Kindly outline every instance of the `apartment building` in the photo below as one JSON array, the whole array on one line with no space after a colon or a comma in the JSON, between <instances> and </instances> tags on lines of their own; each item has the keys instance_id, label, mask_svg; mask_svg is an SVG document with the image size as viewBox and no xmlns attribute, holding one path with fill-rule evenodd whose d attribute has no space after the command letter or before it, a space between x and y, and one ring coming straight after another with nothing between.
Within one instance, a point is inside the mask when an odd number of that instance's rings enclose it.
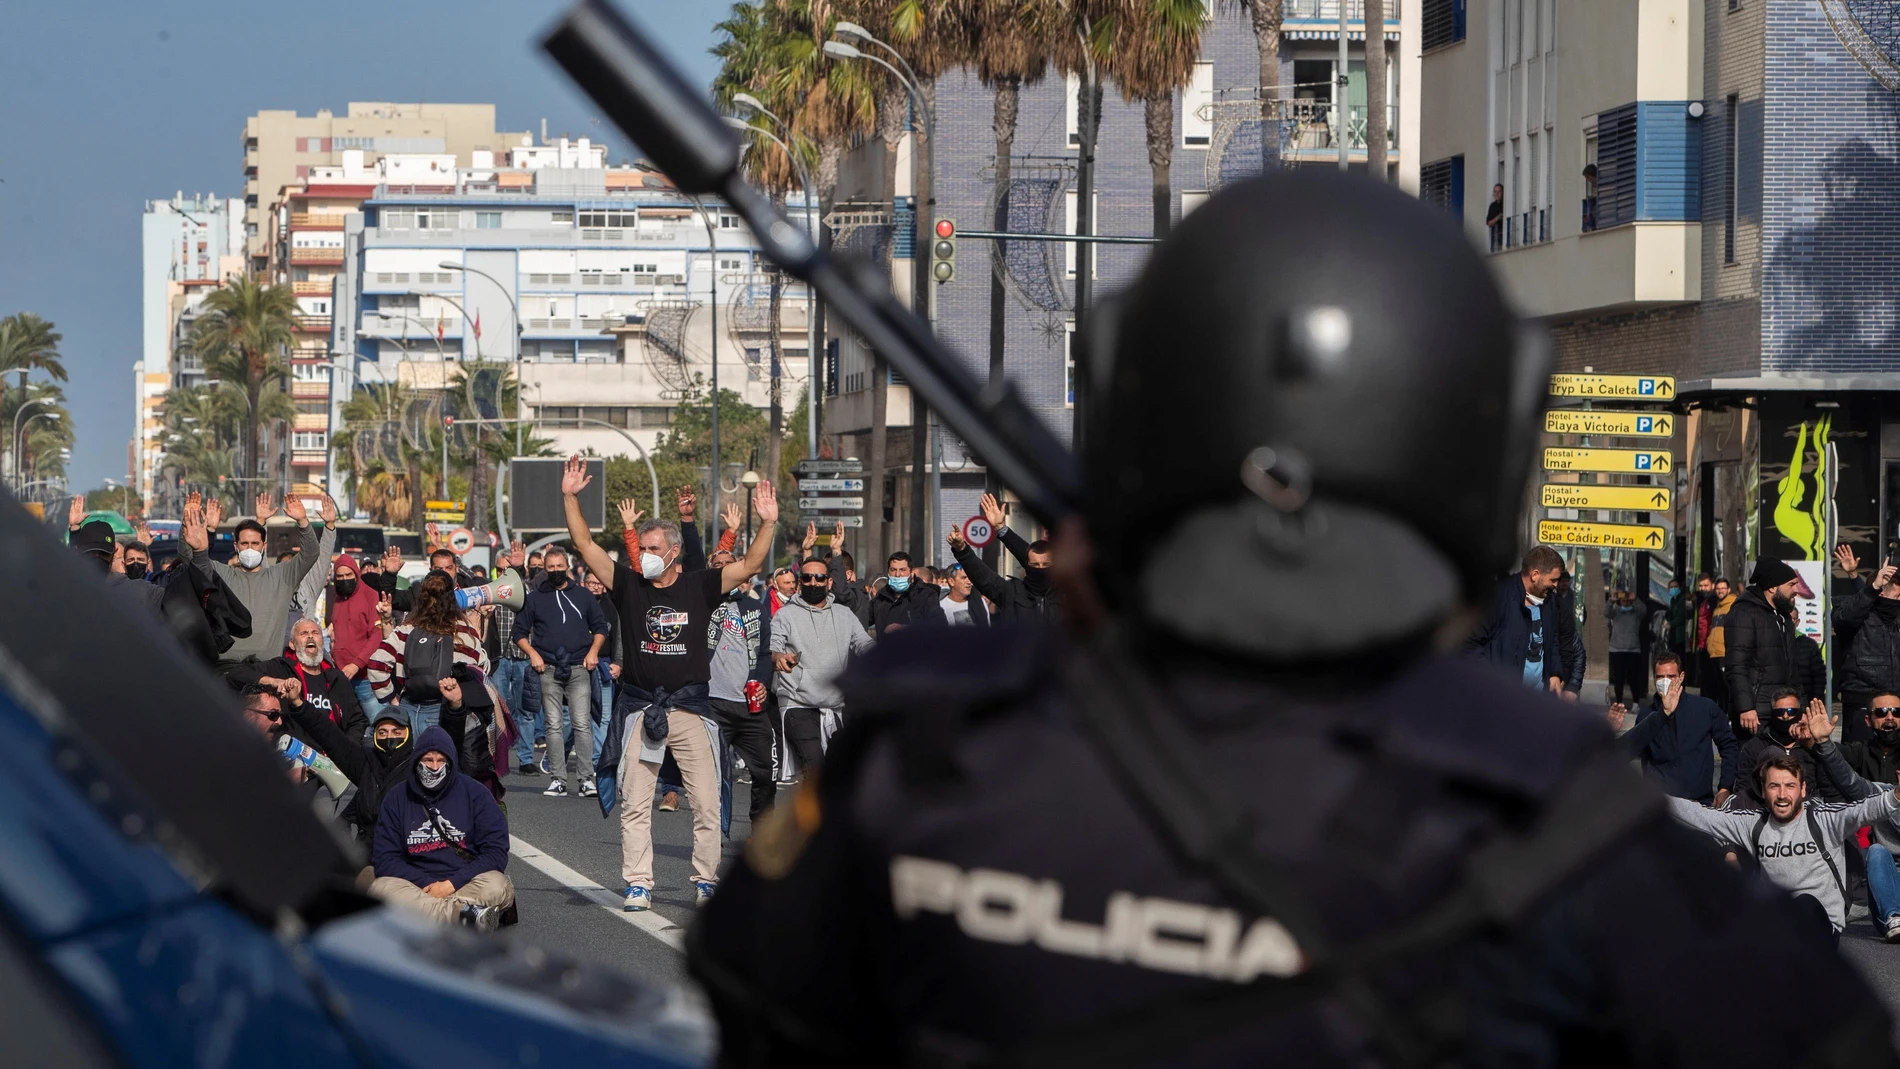
<instances>
[{"instance_id":1,"label":"apartment building","mask_svg":"<svg viewBox=\"0 0 1900 1069\"><path fill-rule=\"evenodd\" d=\"M244 227L251 269L263 271L269 258L272 237L268 223L272 197L316 167L342 165L345 152L359 151L371 159L387 154L447 154L466 167L476 151L500 152L529 134L496 132L494 105L351 102L342 117L322 108L313 116L302 116L291 110L264 110L247 118L243 129Z\"/></svg>"},{"instance_id":2,"label":"apartment building","mask_svg":"<svg viewBox=\"0 0 1900 1069\"><path fill-rule=\"evenodd\" d=\"M771 275L752 236L733 215L708 200L704 214L658 173L638 167L608 167L604 147L581 140L518 146L479 167L457 168L435 184L389 175L344 223L341 268L333 283L331 348L341 357L328 427L342 426L340 406L357 382L388 381L431 392L450 381L459 363L517 364L522 385L522 414L560 451L632 456L653 448L682 397L713 382L763 409L770 401L772 323L766 311ZM805 387L808 361L804 290L787 280L778 328L783 405L789 411ZM317 354L297 361L299 380L326 375L329 364Z\"/></svg>"},{"instance_id":3,"label":"apartment building","mask_svg":"<svg viewBox=\"0 0 1900 1069\"><path fill-rule=\"evenodd\" d=\"M244 272L245 260L241 199L204 194L186 195L180 192L170 199L146 201L141 220L141 286L142 322L140 359L134 364L135 425L131 439L131 480L139 495L153 501L163 460L163 398L168 389L203 381L196 356L180 350L203 293Z\"/></svg>"},{"instance_id":4,"label":"apartment building","mask_svg":"<svg viewBox=\"0 0 1900 1069\"><path fill-rule=\"evenodd\" d=\"M1366 156L1365 26L1362 0L1346 0L1347 82L1339 84L1340 0L1285 0L1276 89L1282 104L1276 127L1261 122L1259 50L1250 19L1237 5L1209 4L1200 61L1187 88L1174 94L1174 141L1168 176L1173 217L1184 216L1226 184L1260 173L1268 158L1277 166L1337 167L1342 135L1351 169L1364 171ZM1004 246L1004 368L1035 412L1066 440L1072 428L1075 244L1023 241ZM1075 232L1079 81L1056 75L1022 88L1010 164L1008 232L1057 234ZM995 176L994 92L966 70L938 77L934 94L937 145L931 167L937 216L952 219L964 230L993 230L998 192ZM940 532L974 514L986 473L950 434L943 435L940 516L930 518L931 546L910 546L913 473L930 468L913 464L910 397L900 378L892 378L888 394L884 514L867 518L872 551L896 548L947 559ZM872 139L841 166L837 207L830 219L836 244L846 255L877 256L892 241L894 288L909 293L914 249L909 135L899 144L895 188L883 188L883 144ZM1152 234L1155 202L1142 104L1124 102L1111 84L1104 93L1095 169L1095 234L1145 237ZM959 242L957 273L951 282L934 286L936 332L980 381L990 373L992 243L971 238ZM1387 0L1383 30L1387 45L1388 178L1411 189L1416 183L1416 51L1401 48L1417 18L1416 0ZM823 428L841 454L870 461L872 357L853 335L832 330ZM1105 296L1131 281L1147 257L1146 245L1100 245L1094 254L1095 294Z\"/></svg>"},{"instance_id":5,"label":"apartment building","mask_svg":"<svg viewBox=\"0 0 1900 1069\"><path fill-rule=\"evenodd\" d=\"M1676 552L1657 555L1665 566L1742 578L1761 557L1819 563L1835 539L1859 544L1862 560L1879 560L1900 530L1900 325L1891 286L1900 262L1900 215L1892 207L1900 181L1900 100L1861 65L1851 10L1836 29L1822 5L1775 0L1432 0L1424 44L1420 194L1459 215L1520 309L1549 323L1560 371L1673 374L1679 382L1674 511L1649 517L1673 526ZM1499 225L1487 225L1489 206L1501 185Z\"/></svg>"}]
</instances>

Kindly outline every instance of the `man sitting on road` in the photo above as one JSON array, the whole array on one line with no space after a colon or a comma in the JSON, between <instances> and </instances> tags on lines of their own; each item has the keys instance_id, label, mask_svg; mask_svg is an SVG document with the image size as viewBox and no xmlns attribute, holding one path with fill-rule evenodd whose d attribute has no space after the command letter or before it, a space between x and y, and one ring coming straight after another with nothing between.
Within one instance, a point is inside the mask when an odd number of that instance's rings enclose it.
<instances>
[{"instance_id":1,"label":"man sitting on road","mask_svg":"<svg viewBox=\"0 0 1900 1069\"><path fill-rule=\"evenodd\" d=\"M283 632L277 622L286 621L299 586L319 557L319 540L301 499L293 495L285 498L282 509L297 525L299 553L285 564L266 564L267 533L263 524L250 517L239 522L235 535L237 554L231 564L216 564L209 559L208 530L215 530L222 518L222 506L214 499L206 502L204 527L186 528L179 542L179 557L205 574L220 576L253 618L253 627L249 637L240 638L221 655L215 669L223 675L242 662L273 659L281 652ZM325 496L321 511L326 525L335 525L337 514L334 502ZM259 494L256 504L259 515L268 516L276 512L269 494Z\"/></svg>"},{"instance_id":2,"label":"man sitting on road","mask_svg":"<svg viewBox=\"0 0 1900 1069\"><path fill-rule=\"evenodd\" d=\"M787 604L773 620L770 642L786 750L798 775L813 772L820 766L830 735L838 728L844 700L836 682L852 654L869 650L874 643L854 614L833 598L834 576L822 561L810 558L799 565L800 599Z\"/></svg>"},{"instance_id":3,"label":"man sitting on road","mask_svg":"<svg viewBox=\"0 0 1900 1069\"><path fill-rule=\"evenodd\" d=\"M1811 793L1826 801L1838 802L1846 799L1839 786L1820 769L1811 751L1817 740L1810 738L1800 696L1791 687L1781 687L1769 693L1769 714L1759 722L1761 730L1740 745L1734 782L1735 798L1729 807L1733 809L1761 809L1766 802L1760 794L1759 770L1775 757L1787 755L1803 765ZM1817 701L1809 704L1808 710L1821 709L1825 717L1825 708Z\"/></svg>"},{"instance_id":4,"label":"man sitting on road","mask_svg":"<svg viewBox=\"0 0 1900 1069\"><path fill-rule=\"evenodd\" d=\"M1792 893L1812 936L1836 945L1846 921L1844 870L1845 838L1856 829L1871 822L1885 823L1897 804L1891 786L1851 806L1808 800L1809 765L1786 754L1771 757L1760 769L1759 789L1766 803L1764 812L1718 812L1679 798L1668 799L1671 812L1678 822L1709 834L1725 847L1753 855L1770 881ZM1825 709L1817 712L1822 721L1827 720Z\"/></svg>"},{"instance_id":5,"label":"man sitting on road","mask_svg":"<svg viewBox=\"0 0 1900 1069\"><path fill-rule=\"evenodd\" d=\"M458 749L442 726L424 729L414 746L415 759L403 785L387 790L376 824L372 860L375 876L369 887L370 893L392 904L420 911L443 923L456 922L483 930L495 930L515 894L505 871L510 846L507 820L487 787L460 773ZM446 678L442 685L444 700L460 702L459 683Z\"/></svg>"},{"instance_id":6,"label":"man sitting on road","mask_svg":"<svg viewBox=\"0 0 1900 1069\"><path fill-rule=\"evenodd\" d=\"M1681 655L1666 651L1658 655L1654 672L1655 688L1649 701L1638 708L1636 724L1621 740L1626 753L1641 760L1646 774L1669 795L1720 808L1729 798L1736 773L1738 747L1725 712L1713 700L1685 693ZM1611 705L1608 717L1613 730L1621 730L1628 712L1624 704ZM1721 754L1719 787L1712 787L1716 774L1711 749Z\"/></svg>"},{"instance_id":7,"label":"man sitting on road","mask_svg":"<svg viewBox=\"0 0 1900 1069\"><path fill-rule=\"evenodd\" d=\"M288 693L294 696L294 704L307 704L326 716L350 738L361 739L368 726L368 718L357 702L351 681L323 655L323 630L314 619L302 619L294 627L289 651L282 657L235 667L227 678L236 683L258 682L274 688L287 681L298 684Z\"/></svg>"}]
</instances>

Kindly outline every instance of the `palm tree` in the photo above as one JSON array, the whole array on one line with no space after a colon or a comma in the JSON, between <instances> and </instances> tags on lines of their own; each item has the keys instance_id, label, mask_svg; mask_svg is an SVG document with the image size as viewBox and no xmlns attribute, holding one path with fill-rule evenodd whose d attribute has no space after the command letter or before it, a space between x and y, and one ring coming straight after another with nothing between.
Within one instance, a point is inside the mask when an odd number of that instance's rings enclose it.
<instances>
[{"instance_id":1,"label":"palm tree","mask_svg":"<svg viewBox=\"0 0 1900 1069\"><path fill-rule=\"evenodd\" d=\"M1385 104L1387 91L1386 50L1384 30L1384 0L1365 0L1363 14L1365 33L1366 90L1368 111L1366 129L1368 172L1375 180L1383 182L1387 177L1387 153L1388 119Z\"/></svg>"},{"instance_id":2,"label":"palm tree","mask_svg":"<svg viewBox=\"0 0 1900 1069\"><path fill-rule=\"evenodd\" d=\"M203 360L207 376L238 385L248 403L243 424L244 474L247 479L257 474L261 443L260 426L271 416L261 408L267 386L286 383L290 372L284 354L294 343L292 328L298 307L291 286L271 286L255 280L239 278L230 281L204 299L204 314L195 329L191 344Z\"/></svg>"},{"instance_id":3,"label":"palm tree","mask_svg":"<svg viewBox=\"0 0 1900 1069\"><path fill-rule=\"evenodd\" d=\"M426 426L439 422L438 403L400 385L360 384L351 398L342 405L343 433L349 448L337 458L355 481L354 498L386 524L403 524L414 530L421 530L425 495L424 471L426 462L437 453Z\"/></svg>"},{"instance_id":4,"label":"palm tree","mask_svg":"<svg viewBox=\"0 0 1900 1069\"><path fill-rule=\"evenodd\" d=\"M1152 175L1153 201L1153 237L1166 237L1172 221L1171 165L1174 142L1173 112L1175 91L1189 84L1199 54L1204 8L1202 0L1125 0L1106 16L1112 20L1109 52L1098 57L1098 68L1117 83L1125 101L1143 100L1147 148Z\"/></svg>"},{"instance_id":5,"label":"palm tree","mask_svg":"<svg viewBox=\"0 0 1900 1069\"><path fill-rule=\"evenodd\" d=\"M1280 53L1283 0L1235 0L1250 15L1256 38L1259 60L1258 89L1263 125L1262 141L1263 167L1271 163L1280 143L1277 133L1279 121L1277 104L1280 75Z\"/></svg>"},{"instance_id":6,"label":"palm tree","mask_svg":"<svg viewBox=\"0 0 1900 1069\"><path fill-rule=\"evenodd\" d=\"M51 322L33 313L20 312L0 320L0 402L6 398L4 373L11 371L19 372L19 385L24 391L29 371L37 369L45 371L51 379L66 381L68 377L58 347L62 337ZM0 454L12 450L13 442L7 442Z\"/></svg>"}]
</instances>

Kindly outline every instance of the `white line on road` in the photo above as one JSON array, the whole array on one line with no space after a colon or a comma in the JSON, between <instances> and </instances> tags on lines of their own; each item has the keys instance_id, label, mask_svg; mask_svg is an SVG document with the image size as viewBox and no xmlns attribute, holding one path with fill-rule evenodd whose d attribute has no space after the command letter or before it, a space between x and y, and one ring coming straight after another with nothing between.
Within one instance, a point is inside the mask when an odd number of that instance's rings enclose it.
<instances>
[{"instance_id":1,"label":"white line on road","mask_svg":"<svg viewBox=\"0 0 1900 1069\"><path fill-rule=\"evenodd\" d=\"M683 953L684 928L670 921L655 911L623 912L623 896L611 891L519 837L511 835L511 856L530 865L566 888L591 900L621 919L677 952Z\"/></svg>"}]
</instances>

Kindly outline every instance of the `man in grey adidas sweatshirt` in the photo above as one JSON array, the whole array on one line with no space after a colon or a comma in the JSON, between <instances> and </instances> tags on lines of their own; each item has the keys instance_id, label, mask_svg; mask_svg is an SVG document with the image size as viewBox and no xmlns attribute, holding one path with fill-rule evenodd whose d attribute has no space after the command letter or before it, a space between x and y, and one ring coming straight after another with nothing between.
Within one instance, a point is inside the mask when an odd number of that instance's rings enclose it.
<instances>
[{"instance_id":1,"label":"man in grey adidas sweatshirt","mask_svg":"<svg viewBox=\"0 0 1900 1069\"><path fill-rule=\"evenodd\" d=\"M301 498L288 496L282 508L297 524L299 553L284 563L265 563L266 531L261 520L245 519L237 525L235 540L238 552L230 564L216 564L209 558L207 532L216 526L221 511L214 502L205 509L203 526L196 528L193 537L181 537L177 554L187 564L222 579L252 616L251 636L239 639L221 656L214 669L221 675L242 662L272 659L284 653L284 625L300 582L317 562L320 552L319 542ZM268 517L276 511L268 494L258 495L258 516ZM326 495L322 511L334 523L335 505Z\"/></svg>"},{"instance_id":2,"label":"man in grey adidas sweatshirt","mask_svg":"<svg viewBox=\"0 0 1900 1069\"><path fill-rule=\"evenodd\" d=\"M775 670L775 687L783 713L785 741L800 767L815 767L821 760L827 734L823 727L828 716L835 723L843 698L836 682L851 655L871 648L873 640L853 611L838 603L832 593L832 576L824 561L813 558L799 564L799 598L785 601L772 619L770 648Z\"/></svg>"},{"instance_id":3,"label":"man in grey adidas sweatshirt","mask_svg":"<svg viewBox=\"0 0 1900 1069\"><path fill-rule=\"evenodd\" d=\"M1719 812L1682 799L1668 798L1671 814L1678 822L1712 836L1725 847L1753 853L1768 879L1792 894L1817 935L1836 943L1845 924L1844 859L1846 836L1861 826L1886 819L1896 808L1895 792L1888 788L1851 805L1807 800L1804 764L1792 756L1776 756L1759 767L1765 811Z\"/></svg>"}]
</instances>

